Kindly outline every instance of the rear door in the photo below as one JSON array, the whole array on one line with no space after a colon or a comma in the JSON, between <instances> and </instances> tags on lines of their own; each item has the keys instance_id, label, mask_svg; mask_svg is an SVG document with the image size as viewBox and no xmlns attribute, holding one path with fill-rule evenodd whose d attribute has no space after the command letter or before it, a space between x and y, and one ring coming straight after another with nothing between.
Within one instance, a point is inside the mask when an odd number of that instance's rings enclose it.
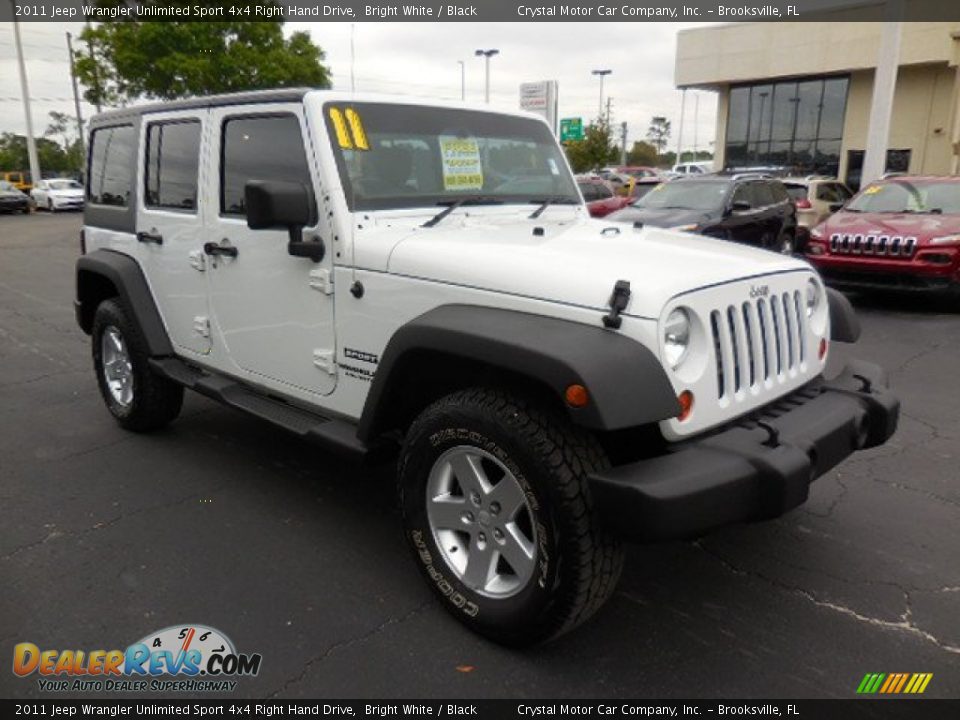
<instances>
[{"instance_id":1,"label":"rear door","mask_svg":"<svg viewBox=\"0 0 960 720\"><path fill-rule=\"evenodd\" d=\"M202 139L208 110L199 109L167 113L147 114L141 122L137 181L141 190L136 211L136 255L149 282L172 343L178 351L201 355L209 354L211 345L206 278L207 264L202 251L205 236L203 214L206 209L200 199Z\"/></svg>"},{"instance_id":2,"label":"rear door","mask_svg":"<svg viewBox=\"0 0 960 720\"><path fill-rule=\"evenodd\" d=\"M250 230L246 221L244 187L250 180L300 182L311 189L315 203L319 197L320 180L300 103L282 103L211 110L211 176L207 185L211 211L207 217L207 242L232 253L208 255L208 277L217 363L227 372L247 376L247 380L285 392L325 395L333 391L336 381L334 319L332 285L333 233L326 213L313 212L319 224L303 229L303 239L321 239L329 250L321 262L288 254L289 232L285 229Z\"/></svg>"},{"instance_id":3,"label":"rear door","mask_svg":"<svg viewBox=\"0 0 960 720\"><path fill-rule=\"evenodd\" d=\"M750 183L743 182L737 185L733 192L730 202L730 211L723 224L729 239L748 244L757 244L760 238L761 230L759 219L759 210L755 205L755 196L750 190ZM748 204L750 208L734 209L734 204L740 202Z\"/></svg>"}]
</instances>

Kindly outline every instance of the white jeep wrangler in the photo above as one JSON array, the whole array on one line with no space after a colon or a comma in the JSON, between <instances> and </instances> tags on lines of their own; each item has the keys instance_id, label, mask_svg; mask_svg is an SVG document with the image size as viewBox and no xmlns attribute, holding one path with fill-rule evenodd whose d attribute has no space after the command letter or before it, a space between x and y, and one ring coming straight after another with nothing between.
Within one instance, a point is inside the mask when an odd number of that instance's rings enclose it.
<instances>
[{"instance_id":1,"label":"white jeep wrangler","mask_svg":"<svg viewBox=\"0 0 960 720\"><path fill-rule=\"evenodd\" d=\"M91 121L83 251L77 265L77 319L91 339L97 380L108 408L122 427L144 433L175 419L186 387L317 442L359 454L399 447L398 484L404 530L417 564L446 607L471 628L502 643L521 644L544 640L579 625L611 596L621 567L620 539L652 540L694 537L729 523L776 517L805 501L810 483L856 450L884 443L895 430L899 407L878 367L854 362L829 381L823 375L830 340L854 342L859 330L850 305L802 261L726 242L665 230L590 220L564 157L547 124L534 116L459 105L308 90L277 90L126 108L99 115Z\"/></svg>"}]
</instances>

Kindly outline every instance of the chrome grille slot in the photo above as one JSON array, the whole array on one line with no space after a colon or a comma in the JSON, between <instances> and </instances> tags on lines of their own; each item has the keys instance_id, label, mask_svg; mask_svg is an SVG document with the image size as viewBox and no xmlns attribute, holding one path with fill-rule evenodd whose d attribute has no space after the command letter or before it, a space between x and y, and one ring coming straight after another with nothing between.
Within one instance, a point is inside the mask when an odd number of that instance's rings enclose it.
<instances>
[{"instance_id":1,"label":"chrome grille slot","mask_svg":"<svg viewBox=\"0 0 960 720\"><path fill-rule=\"evenodd\" d=\"M829 251L834 254L859 254L909 258L915 253L918 243L917 238L913 236L904 237L869 234L865 235L853 234L833 233L829 241Z\"/></svg>"}]
</instances>

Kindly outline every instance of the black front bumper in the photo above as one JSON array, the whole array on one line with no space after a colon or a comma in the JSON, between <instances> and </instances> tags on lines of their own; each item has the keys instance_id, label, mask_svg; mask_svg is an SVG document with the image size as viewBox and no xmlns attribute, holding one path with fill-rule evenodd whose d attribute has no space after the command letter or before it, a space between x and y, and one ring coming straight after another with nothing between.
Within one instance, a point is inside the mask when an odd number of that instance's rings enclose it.
<instances>
[{"instance_id":1,"label":"black front bumper","mask_svg":"<svg viewBox=\"0 0 960 720\"><path fill-rule=\"evenodd\" d=\"M889 391L884 373L877 365L853 361L834 380L819 379L730 428L703 438L676 444L668 454L616 467L590 477L591 491L605 525L622 538L646 541L691 538L732 523L775 518L806 501L810 483L858 450L883 444L897 429L900 401Z\"/></svg>"}]
</instances>

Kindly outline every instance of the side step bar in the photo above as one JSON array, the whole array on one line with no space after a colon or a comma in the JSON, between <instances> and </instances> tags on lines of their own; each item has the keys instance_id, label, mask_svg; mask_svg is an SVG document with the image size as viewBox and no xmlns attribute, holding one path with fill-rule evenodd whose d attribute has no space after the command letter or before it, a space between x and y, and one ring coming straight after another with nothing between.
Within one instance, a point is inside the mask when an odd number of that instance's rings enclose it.
<instances>
[{"instance_id":1,"label":"side step bar","mask_svg":"<svg viewBox=\"0 0 960 720\"><path fill-rule=\"evenodd\" d=\"M226 377L198 369L173 356L149 359L150 367L159 375L224 404L262 419L276 426L314 442L354 456L367 456L374 449L357 438L355 425L343 420L326 417L267 396L242 383Z\"/></svg>"}]
</instances>

